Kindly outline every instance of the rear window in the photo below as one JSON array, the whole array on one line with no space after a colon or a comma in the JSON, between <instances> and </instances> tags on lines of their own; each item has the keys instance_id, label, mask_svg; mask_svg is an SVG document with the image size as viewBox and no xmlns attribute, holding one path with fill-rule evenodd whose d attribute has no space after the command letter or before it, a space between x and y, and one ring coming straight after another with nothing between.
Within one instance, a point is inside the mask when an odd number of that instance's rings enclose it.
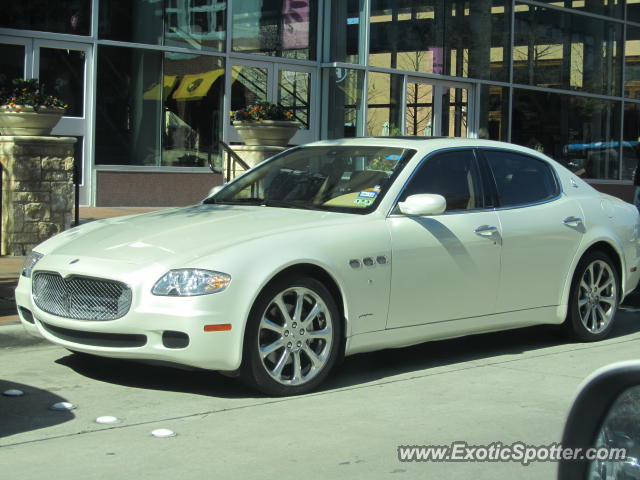
<instances>
[{"instance_id":1,"label":"rear window","mask_svg":"<svg viewBox=\"0 0 640 480\"><path fill-rule=\"evenodd\" d=\"M501 151L482 151L494 175L499 197L499 205L503 207L524 205L543 202L555 198L559 193L559 187L550 166L544 161L520 153Z\"/></svg>"}]
</instances>

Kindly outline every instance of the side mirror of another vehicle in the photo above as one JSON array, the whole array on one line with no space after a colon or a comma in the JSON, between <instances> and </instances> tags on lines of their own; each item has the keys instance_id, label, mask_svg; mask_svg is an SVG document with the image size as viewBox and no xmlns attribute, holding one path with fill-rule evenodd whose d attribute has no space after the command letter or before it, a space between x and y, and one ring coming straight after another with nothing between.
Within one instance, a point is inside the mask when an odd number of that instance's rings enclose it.
<instances>
[{"instance_id":1,"label":"side mirror of another vehicle","mask_svg":"<svg viewBox=\"0 0 640 480\"><path fill-rule=\"evenodd\" d=\"M429 215L437 215L443 213L446 209L446 199L442 196L438 194L414 194L416 195L411 195L403 202L399 202L398 205L400 212L406 215L420 216Z\"/></svg>"},{"instance_id":2,"label":"side mirror of another vehicle","mask_svg":"<svg viewBox=\"0 0 640 480\"><path fill-rule=\"evenodd\" d=\"M562 458L558 470L558 480L585 480L640 479L640 361L628 361L615 364L597 371L584 382L570 411L565 427L561 447L569 452L579 452L579 459Z\"/></svg>"}]
</instances>

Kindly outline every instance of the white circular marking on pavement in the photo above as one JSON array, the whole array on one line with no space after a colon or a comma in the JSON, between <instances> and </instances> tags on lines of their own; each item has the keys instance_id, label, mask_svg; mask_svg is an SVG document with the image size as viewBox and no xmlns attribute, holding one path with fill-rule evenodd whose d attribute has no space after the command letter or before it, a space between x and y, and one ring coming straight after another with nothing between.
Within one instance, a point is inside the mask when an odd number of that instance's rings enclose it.
<instances>
[{"instance_id":1,"label":"white circular marking on pavement","mask_svg":"<svg viewBox=\"0 0 640 480\"><path fill-rule=\"evenodd\" d=\"M14 397L24 396L24 392L20 390L14 389L10 389L3 392L4 397L5 396Z\"/></svg>"},{"instance_id":2,"label":"white circular marking on pavement","mask_svg":"<svg viewBox=\"0 0 640 480\"><path fill-rule=\"evenodd\" d=\"M50 408L51 410L60 411L69 411L75 409L76 407L75 405L69 402L60 402L53 404Z\"/></svg>"},{"instance_id":3,"label":"white circular marking on pavement","mask_svg":"<svg viewBox=\"0 0 640 480\"><path fill-rule=\"evenodd\" d=\"M119 423L120 421L117 417L111 416L100 416L95 419L95 422L99 424L110 424Z\"/></svg>"},{"instance_id":4,"label":"white circular marking on pavement","mask_svg":"<svg viewBox=\"0 0 640 480\"><path fill-rule=\"evenodd\" d=\"M157 429L151 432L152 435L157 438L164 438L173 437L177 435L174 431L168 429L160 428L162 429Z\"/></svg>"}]
</instances>

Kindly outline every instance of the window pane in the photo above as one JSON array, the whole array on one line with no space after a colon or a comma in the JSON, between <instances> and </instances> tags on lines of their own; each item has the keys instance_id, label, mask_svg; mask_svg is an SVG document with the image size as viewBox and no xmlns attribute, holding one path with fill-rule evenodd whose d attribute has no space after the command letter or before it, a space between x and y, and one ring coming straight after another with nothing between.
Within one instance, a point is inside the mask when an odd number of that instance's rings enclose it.
<instances>
[{"instance_id":1,"label":"window pane","mask_svg":"<svg viewBox=\"0 0 640 480\"><path fill-rule=\"evenodd\" d=\"M468 88L462 88L444 87L442 93L441 135L451 137L466 137L468 125Z\"/></svg>"},{"instance_id":2,"label":"window pane","mask_svg":"<svg viewBox=\"0 0 640 480\"><path fill-rule=\"evenodd\" d=\"M640 99L640 27L627 26L627 36L625 46L625 73L624 96L628 98Z\"/></svg>"},{"instance_id":3,"label":"window pane","mask_svg":"<svg viewBox=\"0 0 640 480\"><path fill-rule=\"evenodd\" d=\"M366 19L362 18L360 13L364 11L363 0L332 0L331 9L330 61L334 62L359 63L359 49L361 32L364 32L363 25L366 25Z\"/></svg>"},{"instance_id":4,"label":"window pane","mask_svg":"<svg viewBox=\"0 0 640 480\"><path fill-rule=\"evenodd\" d=\"M231 111L235 111L257 102L267 100L267 81L268 73L266 68L234 65L232 69Z\"/></svg>"},{"instance_id":5,"label":"window pane","mask_svg":"<svg viewBox=\"0 0 640 480\"><path fill-rule=\"evenodd\" d=\"M439 0L408 0L401 2L394 0L372 0L371 5L369 64L373 66L431 73L444 73L444 52L442 47L444 42L443 23L435 20L443 17L443 9Z\"/></svg>"},{"instance_id":6,"label":"window pane","mask_svg":"<svg viewBox=\"0 0 640 480\"><path fill-rule=\"evenodd\" d=\"M237 52L262 54L290 58L314 60L315 56L315 47L317 7L317 0L242 0L233 4L233 36L232 49Z\"/></svg>"},{"instance_id":7,"label":"window pane","mask_svg":"<svg viewBox=\"0 0 640 480\"><path fill-rule=\"evenodd\" d=\"M509 87L482 85L480 89L480 100L479 105L480 109L479 116L480 122L478 134L479 138L503 141L507 141L508 137L509 93Z\"/></svg>"},{"instance_id":8,"label":"window pane","mask_svg":"<svg viewBox=\"0 0 640 480\"><path fill-rule=\"evenodd\" d=\"M11 88L13 79L23 78L24 74L25 50L24 46L20 45L0 44L0 89Z\"/></svg>"},{"instance_id":9,"label":"window pane","mask_svg":"<svg viewBox=\"0 0 640 480\"><path fill-rule=\"evenodd\" d=\"M310 97L311 81L311 75L307 72L302 72L282 69L279 73L278 98L278 103L294 113L294 119L302 124L302 129L309 129L309 118L311 95Z\"/></svg>"},{"instance_id":10,"label":"window pane","mask_svg":"<svg viewBox=\"0 0 640 480\"><path fill-rule=\"evenodd\" d=\"M564 88L608 95L618 95L621 69L621 34L622 28L620 24L558 11L536 6L520 5L516 12L514 56L514 82L545 87Z\"/></svg>"},{"instance_id":11,"label":"window pane","mask_svg":"<svg viewBox=\"0 0 640 480\"><path fill-rule=\"evenodd\" d=\"M43 94L56 96L68 105L65 116L84 117L84 89L85 55L84 51L49 48L40 48L40 69L39 78L42 86Z\"/></svg>"},{"instance_id":12,"label":"window pane","mask_svg":"<svg viewBox=\"0 0 640 480\"><path fill-rule=\"evenodd\" d=\"M401 120L402 110L401 106L402 100L403 77L400 75L392 75L384 73L370 72L368 76L368 94L367 117L367 134L373 136L388 136L401 135Z\"/></svg>"},{"instance_id":13,"label":"window pane","mask_svg":"<svg viewBox=\"0 0 640 480\"><path fill-rule=\"evenodd\" d=\"M620 102L552 93L514 89L513 101L512 142L538 150L561 162L581 177L601 179L619 179L619 171Z\"/></svg>"},{"instance_id":14,"label":"window pane","mask_svg":"<svg viewBox=\"0 0 640 480\"><path fill-rule=\"evenodd\" d=\"M406 135L415 136L432 136L434 133L434 114L433 110L434 106L434 89L433 85L420 82L408 82L406 94L405 127L405 131Z\"/></svg>"},{"instance_id":15,"label":"window pane","mask_svg":"<svg viewBox=\"0 0 640 480\"><path fill-rule=\"evenodd\" d=\"M360 113L361 107L364 83L364 72L359 70L355 70L340 68L330 69L329 80L329 101L327 114L328 116L328 127L327 132L328 138L357 137L358 127L362 121Z\"/></svg>"},{"instance_id":16,"label":"window pane","mask_svg":"<svg viewBox=\"0 0 640 480\"><path fill-rule=\"evenodd\" d=\"M640 0L627 0L627 20L636 22L640 22Z\"/></svg>"},{"instance_id":17,"label":"window pane","mask_svg":"<svg viewBox=\"0 0 640 480\"><path fill-rule=\"evenodd\" d=\"M201 167L216 161L221 130L221 117L224 86L224 67L223 60L216 57L185 54L166 53L164 59L163 91L164 117L162 165Z\"/></svg>"},{"instance_id":18,"label":"window pane","mask_svg":"<svg viewBox=\"0 0 640 480\"><path fill-rule=\"evenodd\" d=\"M509 47L511 8L511 2L496 0L479 0L463 1L445 0L444 20L445 72L453 76L467 77L503 81L508 81Z\"/></svg>"},{"instance_id":19,"label":"window pane","mask_svg":"<svg viewBox=\"0 0 640 480\"><path fill-rule=\"evenodd\" d=\"M564 0L560 1L546 0L538 0L547 4L570 8L585 12L618 18L622 18L623 14L623 0L597 0L593 1L587 0Z\"/></svg>"},{"instance_id":20,"label":"window pane","mask_svg":"<svg viewBox=\"0 0 640 480\"><path fill-rule=\"evenodd\" d=\"M222 0L166 0L165 5L165 45L172 45L201 50L225 51L226 22L226 10L227 2Z\"/></svg>"},{"instance_id":21,"label":"window pane","mask_svg":"<svg viewBox=\"0 0 640 480\"><path fill-rule=\"evenodd\" d=\"M160 44L162 40L163 28L163 0L99 0L99 37L104 39L124 41L137 43Z\"/></svg>"},{"instance_id":22,"label":"window pane","mask_svg":"<svg viewBox=\"0 0 640 480\"><path fill-rule=\"evenodd\" d=\"M431 193L442 195L447 201L446 211L462 210L484 208L482 192L480 187L473 153L469 149L438 154L426 160L415 174L401 195L400 201L404 201L410 195Z\"/></svg>"},{"instance_id":23,"label":"window pane","mask_svg":"<svg viewBox=\"0 0 640 480\"><path fill-rule=\"evenodd\" d=\"M480 0L472 1L450 0L407 0L400 2L393 0L372 0L371 13L369 64L374 66L457 76L506 81L508 77L508 51L510 28L510 2L503 0Z\"/></svg>"},{"instance_id":24,"label":"window pane","mask_svg":"<svg viewBox=\"0 0 640 480\"><path fill-rule=\"evenodd\" d=\"M622 180L631 180L635 169L639 166L640 158L640 104L625 103L624 118L624 138L622 157Z\"/></svg>"},{"instance_id":25,"label":"window pane","mask_svg":"<svg viewBox=\"0 0 640 480\"><path fill-rule=\"evenodd\" d=\"M501 206L515 206L536 203L551 199L557 196L559 192L559 188L549 166L544 162L531 157L510 152L490 151L482 151L489 164L495 179Z\"/></svg>"},{"instance_id":26,"label":"window pane","mask_svg":"<svg viewBox=\"0 0 640 480\"><path fill-rule=\"evenodd\" d=\"M8 28L34 30L50 32L83 35L90 35L91 7L91 0L57 0L54 5L49 0L23 0L19 1L8 1L2 2L2 13L0 17L0 27Z\"/></svg>"},{"instance_id":27,"label":"window pane","mask_svg":"<svg viewBox=\"0 0 640 480\"><path fill-rule=\"evenodd\" d=\"M162 104L164 89L161 85L162 52L106 46L99 46L97 72L97 95L96 99L95 158L96 164L119 165L160 165L161 120Z\"/></svg>"}]
</instances>

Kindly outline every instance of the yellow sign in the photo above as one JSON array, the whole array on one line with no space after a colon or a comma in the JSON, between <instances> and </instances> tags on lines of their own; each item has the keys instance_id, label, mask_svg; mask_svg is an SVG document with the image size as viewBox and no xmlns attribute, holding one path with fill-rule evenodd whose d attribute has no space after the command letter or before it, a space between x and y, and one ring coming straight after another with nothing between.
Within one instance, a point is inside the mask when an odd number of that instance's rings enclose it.
<instances>
[{"instance_id":1,"label":"yellow sign","mask_svg":"<svg viewBox=\"0 0 640 480\"><path fill-rule=\"evenodd\" d=\"M179 86L173 94L171 98L182 101L198 100L206 96L209 90L215 81L224 74L224 69L218 69L197 74L192 74L184 75Z\"/></svg>"}]
</instances>

